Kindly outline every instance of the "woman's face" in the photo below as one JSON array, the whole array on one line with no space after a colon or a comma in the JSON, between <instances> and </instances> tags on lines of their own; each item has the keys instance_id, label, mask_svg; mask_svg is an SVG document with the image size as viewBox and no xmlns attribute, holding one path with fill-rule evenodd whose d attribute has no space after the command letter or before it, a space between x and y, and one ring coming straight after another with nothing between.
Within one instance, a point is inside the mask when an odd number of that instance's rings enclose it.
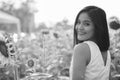
<instances>
[{"instance_id":1,"label":"woman's face","mask_svg":"<svg viewBox=\"0 0 120 80\"><path fill-rule=\"evenodd\" d=\"M77 39L81 41L90 40L94 39L93 38L94 32L94 27L93 23L87 13L81 13L78 18L78 20L75 27L77 32Z\"/></svg>"}]
</instances>

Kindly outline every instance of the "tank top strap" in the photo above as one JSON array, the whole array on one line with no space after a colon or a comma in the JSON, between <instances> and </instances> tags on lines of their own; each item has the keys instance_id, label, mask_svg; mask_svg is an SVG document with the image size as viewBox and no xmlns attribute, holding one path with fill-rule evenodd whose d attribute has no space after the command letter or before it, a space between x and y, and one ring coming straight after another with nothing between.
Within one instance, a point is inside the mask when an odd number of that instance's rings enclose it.
<instances>
[{"instance_id":1,"label":"tank top strap","mask_svg":"<svg viewBox=\"0 0 120 80\"><path fill-rule=\"evenodd\" d=\"M88 66L93 62L94 62L95 58L100 58L101 56L100 50L96 43L92 41L84 41L84 43L88 44L88 45L90 49L91 58L89 63ZM100 59L100 61L101 61L101 60Z\"/></svg>"},{"instance_id":2,"label":"tank top strap","mask_svg":"<svg viewBox=\"0 0 120 80\"><path fill-rule=\"evenodd\" d=\"M88 44L88 45L90 49L91 53L95 53L94 55L97 53L95 52L100 52L100 50L98 46L95 42L91 41L85 41L84 43Z\"/></svg>"}]
</instances>

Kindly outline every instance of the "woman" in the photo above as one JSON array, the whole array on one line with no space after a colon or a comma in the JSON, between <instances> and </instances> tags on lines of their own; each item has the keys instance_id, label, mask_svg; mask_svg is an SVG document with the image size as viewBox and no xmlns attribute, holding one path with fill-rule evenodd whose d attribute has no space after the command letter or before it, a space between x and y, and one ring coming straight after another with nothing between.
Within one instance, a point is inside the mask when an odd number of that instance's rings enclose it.
<instances>
[{"instance_id":1,"label":"woman","mask_svg":"<svg viewBox=\"0 0 120 80\"><path fill-rule=\"evenodd\" d=\"M72 59L70 70L70 79L73 80L109 80L110 66L111 60L109 51L108 51L110 43L109 40L108 28L107 25L106 14L104 10L98 7L94 6L88 6L84 8L78 13L78 14L75 21L74 28L74 53Z\"/></svg>"}]
</instances>

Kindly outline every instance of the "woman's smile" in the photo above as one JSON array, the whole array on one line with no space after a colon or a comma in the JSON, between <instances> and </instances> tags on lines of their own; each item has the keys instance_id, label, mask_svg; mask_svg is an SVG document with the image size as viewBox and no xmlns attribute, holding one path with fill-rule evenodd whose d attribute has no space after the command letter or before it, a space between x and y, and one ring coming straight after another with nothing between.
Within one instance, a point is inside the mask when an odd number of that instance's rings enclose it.
<instances>
[{"instance_id":1,"label":"woman's smile","mask_svg":"<svg viewBox=\"0 0 120 80\"><path fill-rule=\"evenodd\" d=\"M78 31L78 33L77 31L78 35L85 35L87 33L85 32Z\"/></svg>"}]
</instances>

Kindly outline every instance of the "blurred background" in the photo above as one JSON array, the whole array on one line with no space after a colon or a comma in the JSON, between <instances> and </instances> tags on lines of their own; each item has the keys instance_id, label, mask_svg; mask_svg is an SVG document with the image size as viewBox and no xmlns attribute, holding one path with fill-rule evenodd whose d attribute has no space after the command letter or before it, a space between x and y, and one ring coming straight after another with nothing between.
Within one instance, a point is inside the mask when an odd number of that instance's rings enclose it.
<instances>
[{"instance_id":1,"label":"blurred background","mask_svg":"<svg viewBox=\"0 0 120 80\"><path fill-rule=\"evenodd\" d=\"M37 80L35 79L42 80L69 80L69 70L71 59L73 47L73 27L75 18L78 12L84 7L88 5L94 5L98 6L102 8L106 11L108 23L111 44L109 49L112 56L111 55L112 60L111 65L111 71L112 79L114 80L118 80L120 76L120 36L120 21L119 19L120 15L119 4L119 0L67 0L0 0L0 31L3 31L9 33L13 35L14 41L18 48L17 61L20 63L17 63L17 77L19 78L14 78L15 75L9 75L11 74L3 75L4 70L0 68L0 73L2 73L0 79L5 78L7 77L7 80L11 80L15 79L18 80ZM10 78L8 79L8 77L6 76L10 76ZM11 70L9 67L8 71Z\"/></svg>"}]
</instances>

